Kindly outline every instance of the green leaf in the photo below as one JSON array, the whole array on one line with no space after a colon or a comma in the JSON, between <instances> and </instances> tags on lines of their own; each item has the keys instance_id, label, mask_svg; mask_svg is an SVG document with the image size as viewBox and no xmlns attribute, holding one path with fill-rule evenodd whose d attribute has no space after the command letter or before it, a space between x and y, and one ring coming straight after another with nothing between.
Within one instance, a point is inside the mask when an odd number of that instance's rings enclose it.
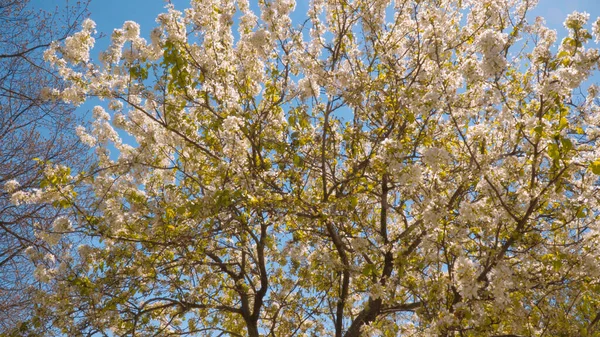
<instances>
[{"instance_id":1,"label":"green leaf","mask_svg":"<svg viewBox=\"0 0 600 337\"><path fill-rule=\"evenodd\" d=\"M559 123L559 130L561 130L568 126L569 124L568 119L564 117L561 117Z\"/></svg>"},{"instance_id":2,"label":"green leaf","mask_svg":"<svg viewBox=\"0 0 600 337\"><path fill-rule=\"evenodd\" d=\"M293 162L295 166L302 166L304 161L299 155L295 154L294 154L293 158Z\"/></svg>"},{"instance_id":3,"label":"green leaf","mask_svg":"<svg viewBox=\"0 0 600 337\"><path fill-rule=\"evenodd\" d=\"M562 266L562 261L558 258L557 258L552 261L553 270L554 269L556 271L560 269Z\"/></svg>"},{"instance_id":4,"label":"green leaf","mask_svg":"<svg viewBox=\"0 0 600 337\"><path fill-rule=\"evenodd\" d=\"M560 159L560 154L559 149L557 144L553 143L552 143L548 145L548 153L549 157L556 161Z\"/></svg>"},{"instance_id":5,"label":"green leaf","mask_svg":"<svg viewBox=\"0 0 600 337\"><path fill-rule=\"evenodd\" d=\"M350 202L352 207L356 207L358 204L358 198L356 196L352 196L350 199Z\"/></svg>"},{"instance_id":6,"label":"green leaf","mask_svg":"<svg viewBox=\"0 0 600 337\"><path fill-rule=\"evenodd\" d=\"M576 217L579 218L585 218L587 215L587 209L583 206L582 206L577 210Z\"/></svg>"},{"instance_id":7,"label":"green leaf","mask_svg":"<svg viewBox=\"0 0 600 337\"><path fill-rule=\"evenodd\" d=\"M600 175L600 160L595 160L597 161L592 162L589 167L594 174L599 175Z\"/></svg>"},{"instance_id":8,"label":"green leaf","mask_svg":"<svg viewBox=\"0 0 600 337\"><path fill-rule=\"evenodd\" d=\"M366 264L364 268L362 270L362 274L365 276L371 276L376 275L376 267L374 264L368 263L370 264Z\"/></svg>"},{"instance_id":9,"label":"green leaf","mask_svg":"<svg viewBox=\"0 0 600 337\"><path fill-rule=\"evenodd\" d=\"M573 144L571 140L567 138L562 138L561 141L561 143L565 153L570 151L573 147Z\"/></svg>"}]
</instances>

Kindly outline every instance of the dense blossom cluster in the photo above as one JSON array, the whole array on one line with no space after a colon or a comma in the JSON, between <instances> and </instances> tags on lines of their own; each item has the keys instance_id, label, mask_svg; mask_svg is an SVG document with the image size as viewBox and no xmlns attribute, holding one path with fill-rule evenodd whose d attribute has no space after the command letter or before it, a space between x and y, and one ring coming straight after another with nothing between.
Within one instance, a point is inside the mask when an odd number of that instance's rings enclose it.
<instances>
[{"instance_id":1,"label":"dense blossom cluster","mask_svg":"<svg viewBox=\"0 0 600 337\"><path fill-rule=\"evenodd\" d=\"M58 68L68 87L49 96L78 104L93 96L104 102L93 109L92 127L76 130L82 141L96 150L97 161L88 172L72 172L59 165L49 170L39 191L20 190L17 181L5 184L15 203L51 202L74 211L71 218L58 218L51 228L39 228L39 238L79 247L53 262L40 256L36 277L49 288L39 294L39 316L52 317L54 326L69 334L154 335L221 334L235 336L405 336L596 335L600 329L600 237L598 176L600 172L600 113L596 87L578 90L598 68L599 52L589 42L600 37L598 20L588 33L588 13L572 13L564 22L569 34L555 47L558 33L545 27L542 19L529 23L525 18L534 1L508 0L310 1L305 22L289 17L300 5L291 0L260 1L256 14L247 0L194 0L184 12L167 5L148 41L140 37L140 25L130 21L112 33L112 43L97 62L89 58L94 32L94 23L86 21L82 31L46 52L46 59ZM78 190L91 191L93 199L77 197Z\"/></svg>"}]
</instances>

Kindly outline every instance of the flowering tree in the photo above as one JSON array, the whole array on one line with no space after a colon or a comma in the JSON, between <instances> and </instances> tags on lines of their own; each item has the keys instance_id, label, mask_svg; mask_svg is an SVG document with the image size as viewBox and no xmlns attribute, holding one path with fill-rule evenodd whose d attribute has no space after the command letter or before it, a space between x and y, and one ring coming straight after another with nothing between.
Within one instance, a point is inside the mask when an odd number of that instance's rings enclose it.
<instances>
[{"instance_id":1,"label":"flowering tree","mask_svg":"<svg viewBox=\"0 0 600 337\"><path fill-rule=\"evenodd\" d=\"M53 40L60 40L76 32L86 13L86 3L70 6L61 6L53 13L35 11L29 1L0 0L0 189L0 259L0 331L7 331L16 326L31 312L32 306L29 288L40 283L33 278L34 267L24 254L26 249L45 255L52 251L34 235L34 227L48 227L60 212L44 203L13 205L10 200L11 193L22 189L29 190L38 186L43 175L38 164L50 160L67 164L75 163L74 158L81 162L88 150L79 141L73 129L79 122L73 112L74 107L59 101L50 101L44 98L44 87L61 87L61 78L43 62L43 52Z\"/></svg>"},{"instance_id":2,"label":"flowering tree","mask_svg":"<svg viewBox=\"0 0 600 337\"><path fill-rule=\"evenodd\" d=\"M70 335L158 336L185 335L234 336L600 336L599 202L598 197L600 110L596 100L598 88L584 83L598 67L599 52L588 44L600 38L600 21L589 30L587 13L572 13L564 23L569 35L558 43L556 32L545 27L542 18L530 24L524 19L534 0L313 0L301 24L292 23L293 0L258 1L259 11L252 11L247 0L194 0L183 13L169 5L147 41L139 36L140 27L131 21L113 32L111 46L92 61L94 23L86 20L82 31L53 46L44 54L70 85L52 96L77 105L94 96L107 103L95 108L93 127L77 129L82 140L97 151L97 163L84 172L72 172L60 162L47 171L39 192L73 212L71 216L58 219L53 229L39 234L51 243L73 244L73 250L35 273L51 290L39 293L39 317L53 317L53 326ZM14 202L33 203L31 193L24 190L12 195ZM95 197L84 200L76 195L77 190L90 190Z\"/></svg>"}]
</instances>

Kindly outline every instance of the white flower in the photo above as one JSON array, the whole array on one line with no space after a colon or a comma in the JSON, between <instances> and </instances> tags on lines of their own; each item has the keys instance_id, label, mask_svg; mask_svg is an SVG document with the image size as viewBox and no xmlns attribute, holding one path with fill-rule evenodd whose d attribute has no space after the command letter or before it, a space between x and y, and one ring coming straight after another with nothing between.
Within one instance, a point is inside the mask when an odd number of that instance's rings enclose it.
<instances>
[{"instance_id":1,"label":"white flower","mask_svg":"<svg viewBox=\"0 0 600 337\"><path fill-rule=\"evenodd\" d=\"M34 276L37 281L44 283L46 283L50 281L50 276L48 272L44 267L44 266L40 264L40 265L37 266L34 272Z\"/></svg>"},{"instance_id":2,"label":"white flower","mask_svg":"<svg viewBox=\"0 0 600 337\"><path fill-rule=\"evenodd\" d=\"M157 27L152 30L150 35L151 43L153 47L157 47L159 48L160 46L162 34L162 30L161 29Z\"/></svg>"},{"instance_id":3,"label":"white flower","mask_svg":"<svg viewBox=\"0 0 600 337\"><path fill-rule=\"evenodd\" d=\"M431 148L426 148L422 153L422 160L424 164L430 167L434 170L437 170L439 167L439 165L447 163L450 159L448 152L445 149L433 147Z\"/></svg>"},{"instance_id":4,"label":"white flower","mask_svg":"<svg viewBox=\"0 0 600 337\"><path fill-rule=\"evenodd\" d=\"M85 93L82 88L78 87L74 85L64 89L61 93L61 97L63 101L67 103L71 103L77 106L82 104L84 102L85 98Z\"/></svg>"},{"instance_id":5,"label":"white flower","mask_svg":"<svg viewBox=\"0 0 600 337\"><path fill-rule=\"evenodd\" d=\"M133 21L126 21L123 26L124 36L126 39L130 40L134 39L138 37L140 32L140 28L139 24Z\"/></svg>"},{"instance_id":6,"label":"white flower","mask_svg":"<svg viewBox=\"0 0 600 337\"><path fill-rule=\"evenodd\" d=\"M16 191L20 186L19 182L13 179L8 181L4 184L4 190L8 193L12 193Z\"/></svg>"},{"instance_id":7,"label":"white flower","mask_svg":"<svg viewBox=\"0 0 600 337\"><path fill-rule=\"evenodd\" d=\"M110 115L105 111L103 107L99 106L95 106L92 111L93 115L93 118L99 120L110 120Z\"/></svg>"},{"instance_id":8,"label":"white flower","mask_svg":"<svg viewBox=\"0 0 600 337\"><path fill-rule=\"evenodd\" d=\"M121 113L117 113L114 117L113 124L116 127L122 129L126 129L128 125L128 122L126 116Z\"/></svg>"},{"instance_id":9,"label":"white flower","mask_svg":"<svg viewBox=\"0 0 600 337\"><path fill-rule=\"evenodd\" d=\"M381 143L385 150L395 149L394 148L396 145L397 141L393 139L389 138L385 138Z\"/></svg>"},{"instance_id":10,"label":"white flower","mask_svg":"<svg viewBox=\"0 0 600 337\"><path fill-rule=\"evenodd\" d=\"M92 248L88 245L79 245L77 249L78 253L82 260L87 261L91 256L91 255L93 252Z\"/></svg>"},{"instance_id":11,"label":"white flower","mask_svg":"<svg viewBox=\"0 0 600 337\"><path fill-rule=\"evenodd\" d=\"M595 42L600 42L600 18L599 18L593 23L592 28L592 32L595 39Z\"/></svg>"},{"instance_id":12,"label":"white flower","mask_svg":"<svg viewBox=\"0 0 600 337\"><path fill-rule=\"evenodd\" d=\"M123 104L121 101L117 100L113 100L109 102L108 108L114 111L121 111L123 108Z\"/></svg>"},{"instance_id":13,"label":"white flower","mask_svg":"<svg viewBox=\"0 0 600 337\"><path fill-rule=\"evenodd\" d=\"M56 52L58 46L57 45L55 42L53 42L48 49L45 50L43 54L43 58L46 62L55 63L58 59Z\"/></svg>"},{"instance_id":14,"label":"white flower","mask_svg":"<svg viewBox=\"0 0 600 337\"><path fill-rule=\"evenodd\" d=\"M478 218L474 205L469 202L465 201L463 202L462 202L459 209L459 213L462 219L466 221L471 222L476 221Z\"/></svg>"},{"instance_id":15,"label":"white flower","mask_svg":"<svg viewBox=\"0 0 600 337\"><path fill-rule=\"evenodd\" d=\"M41 100L46 101L51 100L53 96L52 93L53 92L51 88L47 87L45 87L40 90L40 96Z\"/></svg>"},{"instance_id":16,"label":"white flower","mask_svg":"<svg viewBox=\"0 0 600 337\"><path fill-rule=\"evenodd\" d=\"M48 253L44 255L44 261L46 261L48 263L52 264L57 261L53 253Z\"/></svg>"},{"instance_id":17,"label":"white flower","mask_svg":"<svg viewBox=\"0 0 600 337\"><path fill-rule=\"evenodd\" d=\"M459 292L463 298L468 299L472 299L477 297L477 293L478 289L477 284L474 282L468 282L470 283L465 283L460 285L459 290Z\"/></svg>"},{"instance_id":18,"label":"white flower","mask_svg":"<svg viewBox=\"0 0 600 337\"><path fill-rule=\"evenodd\" d=\"M321 89L320 88L316 80L315 80L311 77L304 77L298 81L298 89L300 90L300 94L302 98L306 98L311 97L314 95L318 96Z\"/></svg>"},{"instance_id":19,"label":"white flower","mask_svg":"<svg viewBox=\"0 0 600 337\"><path fill-rule=\"evenodd\" d=\"M378 299L381 298L384 294L385 289L383 287L380 283L375 283L370 287L369 291L369 295L374 299Z\"/></svg>"},{"instance_id":20,"label":"white flower","mask_svg":"<svg viewBox=\"0 0 600 337\"><path fill-rule=\"evenodd\" d=\"M574 89L579 86L582 80L584 79L580 72L574 67L562 67L556 70L555 75L560 82L566 87L570 89Z\"/></svg>"},{"instance_id":21,"label":"white flower","mask_svg":"<svg viewBox=\"0 0 600 337\"><path fill-rule=\"evenodd\" d=\"M92 147L96 145L96 138L95 138L86 132L85 128L82 126L77 126L76 131L77 136L79 137L82 142L90 147Z\"/></svg>"},{"instance_id":22,"label":"white flower","mask_svg":"<svg viewBox=\"0 0 600 337\"><path fill-rule=\"evenodd\" d=\"M266 30L264 29L260 29L254 33L250 39L251 44L252 43L253 47L257 49L257 50L261 50L268 42L270 37L270 33Z\"/></svg>"},{"instance_id":23,"label":"white flower","mask_svg":"<svg viewBox=\"0 0 600 337\"><path fill-rule=\"evenodd\" d=\"M368 239L361 237L357 237L353 239L352 240L351 244L354 249L359 252L363 252L367 251L370 244L368 240Z\"/></svg>"},{"instance_id":24,"label":"white flower","mask_svg":"<svg viewBox=\"0 0 600 337\"><path fill-rule=\"evenodd\" d=\"M41 254L34 248L35 247L30 246L25 249L24 253L33 261L39 260Z\"/></svg>"},{"instance_id":25,"label":"white flower","mask_svg":"<svg viewBox=\"0 0 600 337\"><path fill-rule=\"evenodd\" d=\"M306 252L306 247L302 245L295 245L291 248L290 252L290 256L293 261L301 261L305 258Z\"/></svg>"},{"instance_id":26,"label":"white flower","mask_svg":"<svg viewBox=\"0 0 600 337\"><path fill-rule=\"evenodd\" d=\"M82 26L82 28L86 31L93 32L96 26L96 23L91 19L87 18L83 21Z\"/></svg>"},{"instance_id":27,"label":"white flower","mask_svg":"<svg viewBox=\"0 0 600 337\"><path fill-rule=\"evenodd\" d=\"M488 29L483 32L478 38L477 45L480 51L483 55L483 58L481 68L486 77L494 75L506 67L507 62L502 53L506 44L507 39L507 35L496 30Z\"/></svg>"},{"instance_id":28,"label":"white flower","mask_svg":"<svg viewBox=\"0 0 600 337\"><path fill-rule=\"evenodd\" d=\"M549 48L556 42L557 36L557 31L548 29L544 26L539 33L539 40L532 53L532 60L544 60L550 58L552 54Z\"/></svg>"},{"instance_id":29,"label":"white flower","mask_svg":"<svg viewBox=\"0 0 600 337\"><path fill-rule=\"evenodd\" d=\"M66 38L64 45L60 50L65 60L74 64L77 64L81 62L85 63L89 61L89 53L94 44L95 40L91 35L91 31L84 31L86 30L76 33L72 36Z\"/></svg>"},{"instance_id":30,"label":"white flower","mask_svg":"<svg viewBox=\"0 0 600 337\"><path fill-rule=\"evenodd\" d=\"M485 55L497 54L501 52L504 48L506 41L507 35L496 30L491 29L487 29L478 37L477 45L480 51Z\"/></svg>"},{"instance_id":31,"label":"white flower","mask_svg":"<svg viewBox=\"0 0 600 337\"><path fill-rule=\"evenodd\" d=\"M241 118L234 116L228 116L223 122L222 126L224 131L227 133L234 133L239 130L239 126L243 124L243 120Z\"/></svg>"},{"instance_id":32,"label":"white flower","mask_svg":"<svg viewBox=\"0 0 600 337\"><path fill-rule=\"evenodd\" d=\"M26 192L22 191L18 191L12 194L10 199L11 203L17 206L18 206L27 201L28 197L28 195Z\"/></svg>"},{"instance_id":33,"label":"white flower","mask_svg":"<svg viewBox=\"0 0 600 337\"><path fill-rule=\"evenodd\" d=\"M462 64L461 63L460 70L461 72L466 81L473 82L479 79L481 74L480 74L478 62L474 57L469 57L471 58L466 58Z\"/></svg>"},{"instance_id":34,"label":"white flower","mask_svg":"<svg viewBox=\"0 0 600 337\"><path fill-rule=\"evenodd\" d=\"M438 220L441 218L441 214L433 207L429 207L424 211L423 216L423 220L425 224L434 226L437 225Z\"/></svg>"},{"instance_id":35,"label":"white flower","mask_svg":"<svg viewBox=\"0 0 600 337\"><path fill-rule=\"evenodd\" d=\"M563 25L567 28L577 30L577 29L581 29L587 22L589 18L589 13L585 12L580 12L574 11L574 12L568 15Z\"/></svg>"},{"instance_id":36,"label":"white flower","mask_svg":"<svg viewBox=\"0 0 600 337\"><path fill-rule=\"evenodd\" d=\"M69 219L63 216L60 216L54 220L52 225L53 227L53 231L56 232L62 233L68 231L72 228L71 223Z\"/></svg>"}]
</instances>

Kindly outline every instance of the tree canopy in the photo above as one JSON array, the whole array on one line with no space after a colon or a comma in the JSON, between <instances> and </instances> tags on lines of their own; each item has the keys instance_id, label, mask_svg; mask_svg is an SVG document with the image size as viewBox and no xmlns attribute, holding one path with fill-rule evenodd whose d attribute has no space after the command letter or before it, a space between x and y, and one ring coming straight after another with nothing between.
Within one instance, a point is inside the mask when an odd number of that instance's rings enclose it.
<instances>
[{"instance_id":1,"label":"tree canopy","mask_svg":"<svg viewBox=\"0 0 600 337\"><path fill-rule=\"evenodd\" d=\"M575 12L565 17L566 36L561 42L541 18L527 21L534 0L311 0L308 13L296 13L294 0L260 0L253 12L248 0L193 0L185 12L168 5L148 40L140 37L140 25L129 21L112 33L110 46L95 59L90 56L96 30L92 20L84 21L81 31L50 47L44 54L67 85L49 92L48 97L77 105L99 98L90 128L78 127L77 133L96 153L96 163L82 171L52 160L38 189L21 189L11 195L15 204L50 202L67 212L49 228L39 228L36 235L47 243L68 247L50 258L34 254L37 279L46 285L37 293L36 317L49 321L52 328L43 333L84 336L600 336L600 250L599 239L600 111L597 86L589 83L599 65L600 20L591 23L588 14Z\"/></svg>"}]
</instances>

